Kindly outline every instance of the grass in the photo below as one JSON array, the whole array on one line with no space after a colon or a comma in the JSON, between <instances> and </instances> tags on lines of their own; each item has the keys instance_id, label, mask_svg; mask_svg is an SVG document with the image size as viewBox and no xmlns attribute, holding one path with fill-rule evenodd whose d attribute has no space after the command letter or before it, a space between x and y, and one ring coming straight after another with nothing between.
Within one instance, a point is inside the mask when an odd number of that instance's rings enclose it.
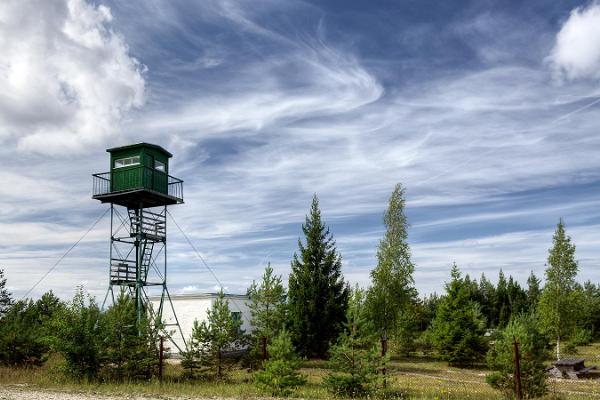
<instances>
[{"instance_id":1,"label":"grass","mask_svg":"<svg viewBox=\"0 0 600 400\"><path fill-rule=\"evenodd\" d=\"M198 382L180 381L181 367L175 364L166 365L165 380L162 385L156 380L144 383L85 383L79 384L65 379L58 369L56 360L50 360L44 367L29 369L0 368L0 384L26 384L30 387L52 390L94 394L130 395L162 397L166 395L180 397L214 397L252 399L267 397L252 384L252 374L240 369L231 371L227 382ZM504 398L485 383L485 375L489 372L482 368L461 369L449 367L446 363L422 357L393 359L389 365L387 397L402 399L499 399ZM553 380L548 383L552 393L545 398L584 399L600 398L600 379L574 381L566 380ZM302 371L307 377L307 384L297 390L292 397L308 399L332 399L321 383L321 379L328 373L325 363L321 360L311 360L304 363ZM600 342L592 345L580 347L576 356L586 358L586 364L597 365L600 369Z\"/></svg>"}]
</instances>

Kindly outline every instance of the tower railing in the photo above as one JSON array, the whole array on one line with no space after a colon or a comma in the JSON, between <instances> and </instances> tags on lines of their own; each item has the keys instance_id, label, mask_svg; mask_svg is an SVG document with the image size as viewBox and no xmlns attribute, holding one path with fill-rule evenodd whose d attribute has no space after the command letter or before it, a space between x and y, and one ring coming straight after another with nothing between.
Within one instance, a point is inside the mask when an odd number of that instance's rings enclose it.
<instances>
[{"instance_id":1,"label":"tower railing","mask_svg":"<svg viewBox=\"0 0 600 400\"><path fill-rule=\"evenodd\" d=\"M139 166L122 169L112 174L118 174L116 182L112 180L111 172L106 172L93 174L92 196L97 196L125 191L143 189L152 190L167 195L176 199L180 202L183 202L183 180L169 175L164 172L145 166Z\"/></svg>"}]
</instances>

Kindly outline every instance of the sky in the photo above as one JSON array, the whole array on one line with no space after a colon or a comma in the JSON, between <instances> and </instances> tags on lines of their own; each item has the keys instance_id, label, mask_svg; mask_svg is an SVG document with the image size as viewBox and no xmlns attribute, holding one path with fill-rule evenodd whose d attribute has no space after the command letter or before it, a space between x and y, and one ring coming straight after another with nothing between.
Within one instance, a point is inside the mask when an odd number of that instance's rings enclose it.
<instances>
[{"instance_id":1,"label":"sky","mask_svg":"<svg viewBox=\"0 0 600 400\"><path fill-rule=\"evenodd\" d=\"M107 148L144 141L161 145L173 153L169 172L184 181L185 204L171 207L170 212L220 281L214 279L173 222L169 219L169 286L172 293L213 291L221 285L230 293L243 293L252 281L259 279L268 261L286 281L313 193L318 195L323 216L343 257L343 275L351 283L367 287L384 227L381 219L395 184L405 186L415 285L421 294L442 292L453 262L474 278L484 274L494 282L500 269L524 283L531 271L542 278L555 224L562 218L576 246L580 281L600 279L600 1L387 1L103 0L5 0L0 3L0 180L0 262L14 296L38 296L51 289L61 297L70 297L78 284L100 299L108 286L109 218L100 218L108 206L91 199L92 174L109 170ZM79 245L60 259L80 239Z\"/></svg>"}]
</instances>

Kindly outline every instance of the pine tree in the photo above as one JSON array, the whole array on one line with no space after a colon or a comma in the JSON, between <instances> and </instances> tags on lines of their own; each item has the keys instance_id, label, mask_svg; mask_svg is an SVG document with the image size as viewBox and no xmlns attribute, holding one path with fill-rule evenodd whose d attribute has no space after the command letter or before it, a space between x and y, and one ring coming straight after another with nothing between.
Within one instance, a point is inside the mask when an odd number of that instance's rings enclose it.
<instances>
[{"instance_id":1,"label":"pine tree","mask_svg":"<svg viewBox=\"0 0 600 400\"><path fill-rule=\"evenodd\" d=\"M156 373L158 365L158 350L156 345L158 340L158 330L152 327L146 315L139 322L137 318L135 300L122 290L114 304L104 314L101 319L101 330L102 340L101 355L103 363L107 365L112 377L119 381L139 379L149 379Z\"/></svg>"},{"instance_id":2,"label":"pine tree","mask_svg":"<svg viewBox=\"0 0 600 400\"><path fill-rule=\"evenodd\" d=\"M549 251L548 266L545 272L546 282L540 298L538 309L544 329L556 339L556 357L560 360L560 343L572 330L578 314L576 284L575 280L578 270L578 265L575 259L575 246L565 231L564 222L560 219L553 237L553 246Z\"/></svg>"},{"instance_id":3,"label":"pine tree","mask_svg":"<svg viewBox=\"0 0 600 400\"><path fill-rule=\"evenodd\" d=\"M52 348L63 355L66 362L66 370L68 374L80 381L84 379L90 380L95 379L101 366L101 338L98 332L98 322L101 316L100 309L92 297L87 296L87 302L82 287L79 287L72 301L67 304L64 308L57 312L51 322L54 335L52 339Z\"/></svg>"},{"instance_id":4,"label":"pine tree","mask_svg":"<svg viewBox=\"0 0 600 400\"><path fill-rule=\"evenodd\" d=\"M351 298L347 313L346 331L341 334L337 342L330 349L330 358L328 362L329 366L332 371L324 380L325 385L336 395L354 397L366 395L373 390L376 382L378 368L382 363L377 348L377 342L372 325L366 317L364 295L363 291L356 287L351 293Z\"/></svg>"},{"instance_id":5,"label":"pine tree","mask_svg":"<svg viewBox=\"0 0 600 400\"><path fill-rule=\"evenodd\" d=\"M224 376L224 369L230 365L232 360L223 357L224 353L228 351L234 350L240 347L244 338L243 332L241 326L242 321L233 317L229 307L229 303L221 289L211 308L207 314L207 320L200 323L196 320L193 327L190 349L192 356L198 358L203 364L212 368L217 379L222 379Z\"/></svg>"},{"instance_id":6,"label":"pine tree","mask_svg":"<svg viewBox=\"0 0 600 400\"><path fill-rule=\"evenodd\" d=\"M256 354L261 354L264 362L268 357L267 347L271 341L279 332L283 326L285 315L285 303L286 295L281 276L274 276L270 262L265 269L260 285L254 281L247 292L250 299L251 324L254 329L252 333L254 348Z\"/></svg>"},{"instance_id":7,"label":"pine tree","mask_svg":"<svg viewBox=\"0 0 600 400\"><path fill-rule=\"evenodd\" d=\"M48 349L46 343L47 338L42 333L43 327L41 324L37 307L31 300L20 300L13 304L5 311L4 315L0 321L0 363L11 367L18 366L38 366L42 364L45 358L45 354Z\"/></svg>"},{"instance_id":8,"label":"pine tree","mask_svg":"<svg viewBox=\"0 0 600 400\"><path fill-rule=\"evenodd\" d=\"M337 252L333 238L331 234L322 221L317 196L313 197L310 213L302 227L303 232L306 238L306 244L298 240L299 254L295 252L291 265L292 270L289 277L288 294L289 300L288 307L289 311L288 322L293 341L301 355L311 357L322 357L326 355L329 343L335 340L341 331L345 316L348 300L348 285L343 281L341 257Z\"/></svg>"},{"instance_id":9,"label":"pine tree","mask_svg":"<svg viewBox=\"0 0 600 400\"><path fill-rule=\"evenodd\" d=\"M275 396L284 396L290 394L293 388L300 386L306 382L305 377L298 372L300 365L300 358L295 354L293 345L289 333L283 328L268 346L269 359L265 361L263 370L256 372L255 377L255 381L258 387L270 393Z\"/></svg>"},{"instance_id":10,"label":"pine tree","mask_svg":"<svg viewBox=\"0 0 600 400\"><path fill-rule=\"evenodd\" d=\"M447 361L452 365L463 366L471 365L482 357L486 350L484 338L485 328L485 320L481 314L479 305L469 299L469 292L461 278L459 268L454 264L451 271L451 281L445 285L446 294L437 308L437 313L432 325L432 340L441 358Z\"/></svg>"},{"instance_id":11,"label":"pine tree","mask_svg":"<svg viewBox=\"0 0 600 400\"><path fill-rule=\"evenodd\" d=\"M547 392L546 382L547 376L544 363L547 356L546 347L546 338L540 333L536 319L532 314L522 314L513 318L502 332L487 355L488 367L495 372L486 377L486 381L493 387L505 393L508 399L515 395L514 366L514 349L513 344L516 339L520 346L520 362L522 391L525 398L531 398L541 396Z\"/></svg>"},{"instance_id":12,"label":"pine tree","mask_svg":"<svg viewBox=\"0 0 600 400\"><path fill-rule=\"evenodd\" d=\"M12 294L7 290L6 285L7 280L4 276L4 270L0 268L0 319L4 315L7 310L13 303Z\"/></svg>"},{"instance_id":13,"label":"pine tree","mask_svg":"<svg viewBox=\"0 0 600 400\"><path fill-rule=\"evenodd\" d=\"M387 342L390 331L395 332L398 326L399 316L410 308L411 302L415 301L416 294L413 277L414 265L411 260L410 248L408 242L408 222L404 211L405 205L404 190L401 184L397 184L390 198L388 207L384 215L384 223L386 230L384 238L380 241L377 252L378 266L371 271L372 285L368 291L367 300L370 317L374 325L379 332L381 339L381 354L385 357L387 350Z\"/></svg>"}]
</instances>

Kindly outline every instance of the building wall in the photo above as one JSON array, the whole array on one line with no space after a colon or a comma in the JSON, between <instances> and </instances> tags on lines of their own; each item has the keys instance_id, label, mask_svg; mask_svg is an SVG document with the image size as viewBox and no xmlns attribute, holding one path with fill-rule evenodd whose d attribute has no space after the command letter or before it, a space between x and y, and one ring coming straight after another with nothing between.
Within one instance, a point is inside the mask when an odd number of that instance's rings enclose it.
<instances>
[{"instance_id":1,"label":"building wall","mask_svg":"<svg viewBox=\"0 0 600 400\"><path fill-rule=\"evenodd\" d=\"M193 325L196 319L200 322L207 321L207 313L211 308L217 297L217 294L206 294L177 295L172 297L173 306L181 327L185 340L188 341L192 333ZM250 324L250 313L247 295L224 295L229 302L229 307L232 312L241 312L242 325L242 329L247 333L251 332L252 328ZM175 323L175 319L169 303L165 300L163 308L163 321L166 325ZM177 331L173 333L173 339L183 351L185 347L180 334ZM155 311L159 308L160 298L150 298ZM170 351L175 354L179 352L176 346L170 344ZM167 332L176 328L173 326L166 326Z\"/></svg>"}]
</instances>

